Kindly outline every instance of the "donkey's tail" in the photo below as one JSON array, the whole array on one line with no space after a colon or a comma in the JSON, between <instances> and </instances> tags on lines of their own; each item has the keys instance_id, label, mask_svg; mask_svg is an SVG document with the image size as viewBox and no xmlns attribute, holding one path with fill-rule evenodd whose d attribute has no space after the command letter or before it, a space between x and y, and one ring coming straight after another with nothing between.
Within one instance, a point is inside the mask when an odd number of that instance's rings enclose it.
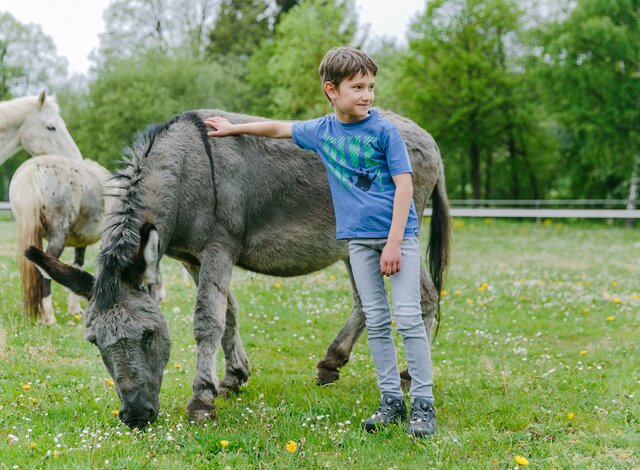
<instances>
[{"instance_id":1,"label":"donkey's tail","mask_svg":"<svg viewBox=\"0 0 640 470\"><path fill-rule=\"evenodd\" d=\"M441 292L444 282L449 261L451 234L451 218L448 199L445 186L444 171L441 163L437 181L432 194L432 211L430 227L430 235L428 247L429 272L436 290L438 302L436 313L436 334L440 323L440 300Z\"/></svg>"},{"instance_id":2,"label":"donkey's tail","mask_svg":"<svg viewBox=\"0 0 640 470\"><path fill-rule=\"evenodd\" d=\"M42 235L43 229L41 221L42 194L37 180L39 176L33 166L20 167L11 181L9 193L12 211L18 227L18 260L25 312L28 316L37 317L42 299L42 277L35 265L28 261L24 255L25 248L32 245L42 249Z\"/></svg>"}]
</instances>

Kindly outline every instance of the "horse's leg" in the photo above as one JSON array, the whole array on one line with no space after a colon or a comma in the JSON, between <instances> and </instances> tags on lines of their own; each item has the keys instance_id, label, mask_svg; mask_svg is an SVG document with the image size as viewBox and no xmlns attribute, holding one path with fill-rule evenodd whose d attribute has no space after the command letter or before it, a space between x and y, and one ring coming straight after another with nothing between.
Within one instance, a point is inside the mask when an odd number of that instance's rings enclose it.
<instances>
[{"instance_id":1,"label":"horse's leg","mask_svg":"<svg viewBox=\"0 0 640 470\"><path fill-rule=\"evenodd\" d=\"M229 291L227 298L228 302L227 306L225 331L222 340L222 346L225 357L225 375L220 384L219 394L227 396L232 392L237 394L241 385L247 381L250 373L250 365L245 352L239 333L237 323L237 304Z\"/></svg>"},{"instance_id":2,"label":"horse's leg","mask_svg":"<svg viewBox=\"0 0 640 470\"><path fill-rule=\"evenodd\" d=\"M68 301L68 311L69 315L78 315L82 312L79 300L79 298L76 294L69 290ZM74 254L74 268L82 269L84 262L86 247L77 248L76 247Z\"/></svg>"},{"instance_id":3,"label":"horse's leg","mask_svg":"<svg viewBox=\"0 0 640 470\"><path fill-rule=\"evenodd\" d=\"M421 275L420 279L421 285L421 307L423 320L425 325L428 338L431 338L432 329L435 322L436 313L438 302L438 294L432 281L424 265L421 262ZM400 374L403 389L408 390L410 387L411 376L406 368Z\"/></svg>"},{"instance_id":4,"label":"horse's leg","mask_svg":"<svg viewBox=\"0 0 640 470\"><path fill-rule=\"evenodd\" d=\"M202 255L194 316L194 335L197 345L197 356L196 375L193 382L192 391L192 396L187 406L189 421L201 422L215 416L214 400L218 393L218 384L216 376L216 354L225 330L227 305L228 287L230 283L233 261L229 253L221 247L228 245L222 242L209 245Z\"/></svg>"},{"instance_id":5,"label":"horse's leg","mask_svg":"<svg viewBox=\"0 0 640 470\"><path fill-rule=\"evenodd\" d=\"M319 385L325 385L337 381L339 377L339 368L345 365L348 361L354 345L365 328L365 319L360 298L357 292L349 261L345 259L345 264L347 269L352 287L353 299L353 308L347 320L329 347L324 357L317 365L317 374L316 383Z\"/></svg>"},{"instance_id":6,"label":"horse's leg","mask_svg":"<svg viewBox=\"0 0 640 470\"><path fill-rule=\"evenodd\" d=\"M44 324L49 325L56 323L54 312L51 290L51 278L43 278L42 287L42 300L39 321ZM61 231L51 231L48 238L46 253L58 259L64 250L65 234Z\"/></svg>"}]
</instances>

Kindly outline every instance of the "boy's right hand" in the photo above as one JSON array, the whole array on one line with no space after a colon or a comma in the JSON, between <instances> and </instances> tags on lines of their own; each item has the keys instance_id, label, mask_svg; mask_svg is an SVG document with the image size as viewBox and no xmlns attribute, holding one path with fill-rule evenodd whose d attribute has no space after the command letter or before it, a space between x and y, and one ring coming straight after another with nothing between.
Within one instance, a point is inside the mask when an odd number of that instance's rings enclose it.
<instances>
[{"instance_id":1,"label":"boy's right hand","mask_svg":"<svg viewBox=\"0 0 640 470\"><path fill-rule=\"evenodd\" d=\"M218 116L208 118L204 121L206 125L215 129L215 130L207 133L208 136L219 137L227 136L232 135L232 131L233 125L226 118Z\"/></svg>"}]
</instances>

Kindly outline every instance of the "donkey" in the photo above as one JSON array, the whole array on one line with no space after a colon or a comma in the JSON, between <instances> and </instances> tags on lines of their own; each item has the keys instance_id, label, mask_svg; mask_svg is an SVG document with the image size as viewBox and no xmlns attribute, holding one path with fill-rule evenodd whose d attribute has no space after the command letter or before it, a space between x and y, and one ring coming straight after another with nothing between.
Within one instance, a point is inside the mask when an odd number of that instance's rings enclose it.
<instances>
[{"instance_id":1,"label":"donkey","mask_svg":"<svg viewBox=\"0 0 640 470\"><path fill-rule=\"evenodd\" d=\"M56 258L60 257L66 245L75 247L74 267L82 268L86 247L98 241L104 226L105 212L109 210L111 198L103 197L104 188L112 174L93 160L86 159L79 161L57 155L45 155L26 160L16 171L8 188L12 211L18 227L18 253L22 254L27 246L32 245L42 249L42 237L48 240L46 253ZM43 278L34 265L26 260L23 256L19 256L19 266L25 311L28 316L36 317L43 324L50 325L56 323L51 295L51 279ZM69 292L68 313L72 315L80 314L80 305L76 294Z\"/></svg>"},{"instance_id":2,"label":"donkey","mask_svg":"<svg viewBox=\"0 0 640 470\"><path fill-rule=\"evenodd\" d=\"M229 288L233 265L269 275L296 276L324 268L338 260L344 261L350 274L346 243L335 239L335 221L324 166L314 153L301 150L290 141L241 136L218 139L208 139L203 119L215 115L225 116L232 122L250 122L257 118L213 110L201 110L180 115L163 125L152 127L136 139L128 154L128 165L117 172L121 194L102 237L96 276L64 264L32 247L25 255L57 281L89 299L85 317L85 338L99 347L105 365L114 380L122 406L120 417L127 426L142 428L157 418L163 371L169 358L171 344L166 319L143 287L155 274L160 258L165 254L182 261L198 286L194 316L194 336L197 344L196 373L187 410L190 421L200 422L215 417L214 397L235 390L249 378L249 363L238 332L235 302ZM429 248L430 277L423 267L421 280L423 316L429 331L433 323L449 252L450 218L444 183L444 172L438 149L430 135L407 119L384 112L399 128L412 158L415 208L421 215L431 194L433 204ZM318 383L328 383L338 379L338 369L348 361L350 352L365 326L361 303L354 289L354 308L318 366ZM225 374L219 384L216 374L216 352L221 344L225 357Z\"/></svg>"},{"instance_id":3,"label":"donkey","mask_svg":"<svg viewBox=\"0 0 640 470\"><path fill-rule=\"evenodd\" d=\"M12 156L21 148L33 156L48 154L62 155L77 161L83 160L81 154L69 133L65 123L60 115L58 106L53 98L47 97L44 91L38 96L21 97L11 100L0 102L0 164Z\"/></svg>"}]
</instances>

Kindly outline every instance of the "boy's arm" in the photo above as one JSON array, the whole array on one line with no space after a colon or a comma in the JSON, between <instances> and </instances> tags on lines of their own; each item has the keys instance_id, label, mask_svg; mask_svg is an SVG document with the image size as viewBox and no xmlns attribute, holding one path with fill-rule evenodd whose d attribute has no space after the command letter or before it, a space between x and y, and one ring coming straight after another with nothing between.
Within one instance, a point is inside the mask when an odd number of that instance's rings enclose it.
<instances>
[{"instance_id":1,"label":"boy's arm","mask_svg":"<svg viewBox=\"0 0 640 470\"><path fill-rule=\"evenodd\" d=\"M392 221L387 241L380 258L380 270L383 275L390 276L400 271L401 259L401 246L403 241L405 228L413 195L413 189L411 175L409 172L391 176L396 187L393 206Z\"/></svg>"},{"instance_id":2,"label":"boy's arm","mask_svg":"<svg viewBox=\"0 0 640 470\"><path fill-rule=\"evenodd\" d=\"M217 116L205 119L205 124L216 130L208 132L208 136L220 137L232 135L244 134L275 138L291 138L292 123L281 121L266 121L238 124L232 124L225 118Z\"/></svg>"}]
</instances>

